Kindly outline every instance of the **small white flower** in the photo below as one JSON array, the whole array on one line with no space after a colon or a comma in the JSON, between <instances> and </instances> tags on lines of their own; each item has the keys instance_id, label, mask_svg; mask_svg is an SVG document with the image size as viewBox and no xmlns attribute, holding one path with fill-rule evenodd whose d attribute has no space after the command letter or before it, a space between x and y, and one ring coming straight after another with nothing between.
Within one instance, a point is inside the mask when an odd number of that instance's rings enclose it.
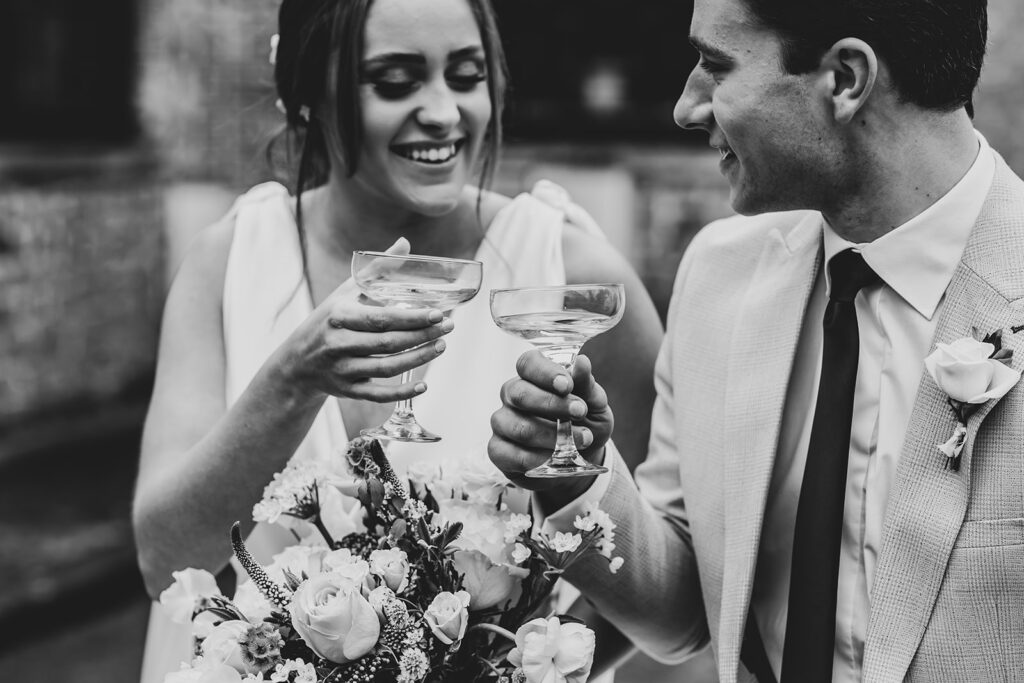
<instances>
[{"instance_id":1,"label":"small white flower","mask_svg":"<svg viewBox=\"0 0 1024 683\"><path fill-rule=\"evenodd\" d=\"M290 659L277 665L269 680L273 683L285 683L289 681L289 677L292 672L297 674L293 683L317 683L317 676L313 664L307 663L300 659Z\"/></svg>"},{"instance_id":2,"label":"small white flower","mask_svg":"<svg viewBox=\"0 0 1024 683\"><path fill-rule=\"evenodd\" d=\"M582 541L582 537L578 534L563 532L556 532L550 543L551 548L557 552L575 552L579 547Z\"/></svg>"},{"instance_id":3,"label":"small white flower","mask_svg":"<svg viewBox=\"0 0 1024 683\"><path fill-rule=\"evenodd\" d=\"M402 513L407 519L414 520L418 520L422 518L427 514L428 510L425 504L422 502L413 498L408 498L404 504L402 509Z\"/></svg>"},{"instance_id":4,"label":"small white flower","mask_svg":"<svg viewBox=\"0 0 1024 683\"><path fill-rule=\"evenodd\" d=\"M521 564L531 557L531 550L521 543L516 543L513 550L512 555L513 561L517 564Z\"/></svg>"},{"instance_id":5,"label":"small white flower","mask_svg":"<svg viewBox=\"0 0 1024 683\"><path fill-rule=\"evenodd\" d=\"M425 677L429 670L429 662L424 652L417 648L410 648L403 650L399 663L400 671L398 679L399 683L406 681L410 683L417 683Z\"/></svg>"},{"instance_id":6,"label":"small white flower","mask_svg":"<svg viewBox=\"0 0 1024 683\"><path fill-rule=\"evenodd\" d=\"M595 518L589 515L585 516L579 516L575 516L574 527L582 531L589 531L593 529L597 526L597 522Z\"/></svg>"},{"instance_id":7,"label":"small white flower","mask_svg":"<svg viewBox=\"0 0 1024 683\"><path fill-rule=\"evenodd\" d=\"M505 529L504 539L506 543L512 543L520 536L522 532L529 530L533 524L529 515L516 513L512 513L510 519L506 522Z\"/></svg>"},{"instance_id":8,"label":"small white flower","mask_svg":"<svg viewBox=\"0 0 1024 683\"><path fill-rule=\"evenodd\" d=\"M609 569L612 574L616 574L621 567L622 567L624 563L624 559L621 557L615 557L611 559L609 565Z\"/></svg>"}]
</instances>

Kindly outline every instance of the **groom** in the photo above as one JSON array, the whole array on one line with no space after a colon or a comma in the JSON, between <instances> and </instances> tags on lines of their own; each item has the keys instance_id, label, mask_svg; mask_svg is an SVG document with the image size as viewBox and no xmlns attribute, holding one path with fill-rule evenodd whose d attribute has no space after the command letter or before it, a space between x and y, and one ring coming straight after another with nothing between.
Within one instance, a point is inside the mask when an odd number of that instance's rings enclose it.
<instances>
[{"instance_id":1,"label":"groom","mask_svg":"<svg viewBox=\"0 0 1024 683\"><path fill-rule=\"evenodd\" d=\"M722 681L1000 681L1022 676L1024 664L1024 383L987 394L990 379L1024 365L1024 184L971 126L971 99L981 68L987 29L985 0L696 0L689 40L701 54L673 113L679 125L708 132L739 216L713 223L697 235L680 265L655 379L658 392L648 459L636 472L638 492L610 440L611 411L584 358L571 379L534 351L523 356L492 420L491 458L513 481L534 489L547 526L567 530L584 502L596 501L618 522L615 553L627 561L614 577L601 560L573 566L566 576L641 648L660 660L679 663L711 643ZM587 458L612 470L596 479L528 480L521 473L544 460L554 440L554 418L572 416ZM997 333L998 343L981 348L962 363L947 357L938 368L942 388L923 363L938 345ZM949 397L979 401L958 417ZM999 348L1003 369L994 373L988 356ZM979 384L960 396L959 379Z\"/></svg>"}]
</instances>

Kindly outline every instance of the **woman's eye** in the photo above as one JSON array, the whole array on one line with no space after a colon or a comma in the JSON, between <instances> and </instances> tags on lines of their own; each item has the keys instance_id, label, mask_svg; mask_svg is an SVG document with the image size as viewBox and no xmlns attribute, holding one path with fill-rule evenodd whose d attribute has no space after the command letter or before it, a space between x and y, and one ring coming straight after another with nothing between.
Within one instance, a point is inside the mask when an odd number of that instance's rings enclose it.
<instances>
[{"instance_id":1,"label":"woman's eye","mask_svg":"<svg viewBox=\"0 0 1024 683\"><path fill-rule=\"evenodd\" d=\"M416 86L416 82L411 80L395 81L386 80L388 81L376 81L372 82L373 88L377 94L386 99L398 99L411 93Z\"/></svg>"},{"instance_id":2,"label":"woman's eye","mask_svg":"<svg viewBox=\"0 0 1024 683\"><path fill-rule=\"evenodd\" d=\"M487 75L486 70L478 65L472 63L468 63L454 68L449 71L446 76L453 88L461 90L469 90L487 79Z\"/></svg>"},{"instance_id":3,"label":"woman's eye","mask_svg":"<svg viewBox=\"0 0 1024 683\"><path fill-rule=\"evenodd\" d=\"M365 74L362 82L369 83L377 94L386 99L398 99L411 93L415 88L418 81L414 74L405 69L391 68Z\"/></svg>"}]
</instances>

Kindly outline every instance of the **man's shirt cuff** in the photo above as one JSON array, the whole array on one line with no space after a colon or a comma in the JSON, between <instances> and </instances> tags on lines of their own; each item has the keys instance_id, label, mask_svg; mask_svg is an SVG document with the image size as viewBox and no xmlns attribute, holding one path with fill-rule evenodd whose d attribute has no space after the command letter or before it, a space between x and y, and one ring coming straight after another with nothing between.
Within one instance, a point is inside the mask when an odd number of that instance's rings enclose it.
<instances>
[{"instance_id":1,"label":"man's shirt cuff","mask_svg":"<svg viewBox=\"0 0 1024 683\"><path fill-rule=\"evenodd\" d=\"M609 471L596 476L591 486L578 497L553 513L545 517L535 496L531 496L531 502L536 528L549 535L559 532L570 532L575 530L573 524L577 516L585 514L585 507L588 503L599 504L607 490L615 470L625 465L613 441L609 440L605 447L604 465Z\"/></svg>"}]
</instances>

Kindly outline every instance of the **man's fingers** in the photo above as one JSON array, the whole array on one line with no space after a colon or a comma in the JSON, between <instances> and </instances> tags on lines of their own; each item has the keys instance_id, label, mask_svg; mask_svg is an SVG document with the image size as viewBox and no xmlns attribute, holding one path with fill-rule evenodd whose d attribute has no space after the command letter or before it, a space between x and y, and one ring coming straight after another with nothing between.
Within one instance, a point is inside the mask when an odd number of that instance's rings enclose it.
<instances>
[{"instance_id":1,"label":"man's fingers","mask_svg":"<svg viewBox=\"0 0 1024 683\"><path fill-rule=\"evenodd\" d=\"M520 412L545 418L549 420L581 418L587 413L587 405L575 395L562 396L554 394L522 379L513 379L506 382L501 389L501 399L503 404Z\"/></svg>"},{"instance_id":2,"label":"man's fingers","mask_svg":"<svg viewBox=\"0 0 1024 683\"><path fill-rule=\"evenodd\" d=\"M590 412L601 411L608 407L607 394L594 377L590 360L586 355L578 355L573 370L573 380L574 386L573 393L585 400L589 408Z\"/></svg>"},{"instance_id":3,"label":"man's fingers","mask_svg":"<svg viewBox=\"0 0 1024 683\"><path fill-rule=\"evenodd\" d=\"M562 366L549 360L537 349L533 349L519 356L516 366L517 374L523 379L541 388L563 396L569 393L572 388L572 379Z\"/></svg>"}]
</instances>

